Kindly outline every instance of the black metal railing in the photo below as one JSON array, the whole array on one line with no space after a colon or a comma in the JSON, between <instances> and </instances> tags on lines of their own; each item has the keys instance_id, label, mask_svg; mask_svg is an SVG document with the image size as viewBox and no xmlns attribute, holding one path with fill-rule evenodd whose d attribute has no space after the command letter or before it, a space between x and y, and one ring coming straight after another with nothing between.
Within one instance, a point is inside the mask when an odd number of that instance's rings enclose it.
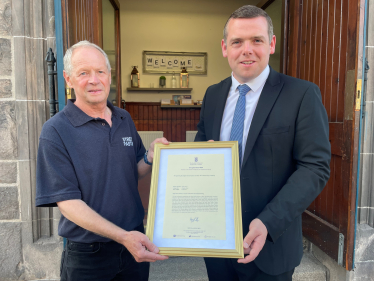
<instances>
[{"instance_id":1,"label":"black metal railing","mask_svg":"<svg viewBox=\"0 0 374 281\"><path fill-rule=\"evenodd\" d=\"M47 55L45 59L47 63L48 71L49 94L50 113L50 117L53 117L56 113L57 111L56 106L59 102L55 99L56 95L55 90L56 92L55 81L55 75L57 75L56 66L56 59L53 52L51 48L48 49Z\"/></svg>"}]
</instances>

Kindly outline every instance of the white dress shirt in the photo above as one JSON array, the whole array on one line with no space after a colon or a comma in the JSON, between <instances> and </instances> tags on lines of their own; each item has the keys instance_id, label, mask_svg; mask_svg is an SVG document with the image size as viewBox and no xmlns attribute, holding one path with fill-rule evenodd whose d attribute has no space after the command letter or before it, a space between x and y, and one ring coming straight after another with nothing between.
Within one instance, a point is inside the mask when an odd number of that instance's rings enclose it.
<instances>
[{"instance_id":1,"label":"white dress shirt","mask_svg":"<svg viewBox=\"0 0 374 281\"><path fill-rule=\"evenodd\" d=\"M246 100L246 107L244 125L243 131L242 152L242 158L243 160L248 133L250 128L254 113L260 96L263 88L270 72L269 66L267 66L259 76L250 81L246 83L251 89L245 96ZM220 136L220 141L229 141L230 137L234 113L239 96L238 86L241 85L234 77L232 73L231 77L232 79L232 84L228 95L224 111L221 125Z\"/></svg>"}]
</instances>

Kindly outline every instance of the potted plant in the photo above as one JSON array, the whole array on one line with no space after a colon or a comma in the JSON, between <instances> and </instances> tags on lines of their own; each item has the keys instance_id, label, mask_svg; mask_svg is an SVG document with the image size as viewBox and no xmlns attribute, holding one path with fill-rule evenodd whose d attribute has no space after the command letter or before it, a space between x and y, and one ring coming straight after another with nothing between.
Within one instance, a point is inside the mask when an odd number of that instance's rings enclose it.
<instances>
[{"instance_id":1,"label":"potted plant","mask_svg":"<svg viewBox=\"0 0 374 281\"><path fill-rule=\"evenodd\" d=\"M160 76L159 80L159 84L161 88L164 88L166 84L166 77L164 76Z\"/></svg>"}]
</instances>

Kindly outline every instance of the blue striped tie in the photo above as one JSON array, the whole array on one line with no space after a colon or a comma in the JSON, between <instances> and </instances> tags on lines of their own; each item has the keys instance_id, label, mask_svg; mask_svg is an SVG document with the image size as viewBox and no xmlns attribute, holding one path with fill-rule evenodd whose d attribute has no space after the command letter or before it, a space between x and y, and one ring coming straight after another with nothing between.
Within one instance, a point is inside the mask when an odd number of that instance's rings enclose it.
<instances>
[{"instance_id":1,"label":"blue striped tie","mask_svg":"<svg viewBox=\"0 0 374 281\"><path fill-rule=\"evenodd\" d=\"M239 92L239 97L236 106L234 114L231 132L230 137L230 141L238 141L239 149L239 162L241 168L242 160L242 144L243 136L244 122L245 116L246 100L245 95L251 90L249 86L245 84L238 86Z\"/></svg>"}]
</instances>

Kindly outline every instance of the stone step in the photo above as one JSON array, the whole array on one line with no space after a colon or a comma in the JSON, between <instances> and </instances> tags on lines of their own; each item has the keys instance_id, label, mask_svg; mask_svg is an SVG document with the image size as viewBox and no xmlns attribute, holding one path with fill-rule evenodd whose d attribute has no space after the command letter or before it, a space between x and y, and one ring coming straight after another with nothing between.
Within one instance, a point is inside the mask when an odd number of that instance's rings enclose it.
<instances>
[{"instance_id":1,"label":"stone step","mask_svg":"<svg viewBox=\"0 0 374 281\"><path fill-rule=\"evenodd\" d=\"M293 281L327 281L327 271L326 267L321 264L312 254L308 252L304 252L304 254L300 264L298 267L297 266L293 275Z\"/></svg>"},{"instance_id":2,"label":"stone step","mask_svg":"<svg viewBox=\"0 0 374 281\"><path fill-rule=\"evenodd\" d=\"M201 281L208 281L205 265L203 258L191 257L170 257L168 260L151 263L149 281ZM326 281L326 268L321 264L309 253L304 253L301 263L295 270L293 277L293 281Z\"/></svg>"},{"instance_id":3,"label":"stone step","mask_svg":"<svg viewBox=\"0 0 374 281\"><path fill-rule=\"evenodd\" d=\"M176 281L208 281L204 260L203 258L193 257L169 257L169 259L165 261L159 261L151 263L149 281L167 281L171 280Z\"/></svg>"}]
</instances>

